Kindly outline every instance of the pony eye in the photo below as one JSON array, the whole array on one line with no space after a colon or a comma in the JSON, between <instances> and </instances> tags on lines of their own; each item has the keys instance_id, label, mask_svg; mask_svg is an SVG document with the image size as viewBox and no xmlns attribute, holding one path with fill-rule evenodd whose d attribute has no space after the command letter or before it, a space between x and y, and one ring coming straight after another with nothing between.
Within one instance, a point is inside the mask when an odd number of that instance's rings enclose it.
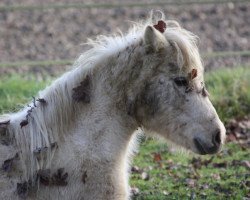
<instances>
[{"instance_id":1,"label":"pony eye","mask_svg":"<svg viewBox=\"0 0 250 200\"><path fill-rule=\"evenodd\" d=\"M187 78L183 77L178 77L174 78L174 81L177 86L188 86L188 82Z\"/></svg>"}]
</instances>

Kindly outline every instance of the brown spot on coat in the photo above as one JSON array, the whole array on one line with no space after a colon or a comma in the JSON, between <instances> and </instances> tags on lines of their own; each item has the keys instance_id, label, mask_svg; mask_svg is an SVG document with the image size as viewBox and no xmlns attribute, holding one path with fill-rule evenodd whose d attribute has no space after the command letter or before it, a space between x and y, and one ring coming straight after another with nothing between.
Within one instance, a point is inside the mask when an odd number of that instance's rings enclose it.
<instances>
[{"instance_id":1,"label":"brown spot on coat","mask_svg":"<svg viewBox=\"0 0 250 200\"><path fill-rule=\"evenodd\" d=\"M1 133L1 134L0 138L1 137L0 143L3 145L8 146L12 143L12 140L9 136L7 132ZM0 131L1 132L1 129Z\"/></svg>"},{"instance_id":2,"label":"brown spot on coat","mask_svg":"<svg viewBox=\"0 0 250 200\"><path fill-rule=\"evenodd\" d=\"M83 175L82 176L82 181L85 185L86 182L87 176L87 171L84 171Z\"/></svg>"},{"instance_id":3,"label":"brown spot on coat","mask_svg":"<svg viewBox=\"0 0 250 200\"><path fill-rule=\"evenodd\" d=\"M40 147L36 148L33 152L35 155L39 155L40 153L45 152L48 150L48 147L44 146L46 147Z\"/></svg>"},{"instance_id":4,"label":"brown spot on coat","mask_svg":"<svg viewBox=\"0 0 250 200\"><path fill-rule=\"evenodd\" d=\"M38 178L39 176L40 183L46 186L50 185L51 174L50 169L46 169L42 170L40 170L37 172Z\"/></svg>"},{"instance_id":5,"label":"brown spot on coat","mask_svg":"<svg viewBox=\"0 0 250 200\"><path fill-rule=\"evenodd\" d=\"M13 160L13 158L5 160L2 166L2 168L5 172L9 172L12 168Z\"/></svg>"},{"instance_id":6,"label":"brown spot on coat","mask_svg":"<svg viewBox=\"0 0 250 200\"><path fill-rule=\"evenodd\" d=\"M21 128L27 125L28 125L28 120L23 120L23 122L22 120L20 124Z\"/></svg>"},{"instance_id":7,"label":"brown spot on coat","mask_svg":"<svg viewBox=\"0 0 250 200\"><path fill-rule=\"evenodd\" d=\"M46 152L49 148L46 146L42 147L38 147L32 152L37 156L41 154L41 153ZM58 146L57 142L54 142L50 144L50 148L51 150L56 148L57 150Z\"/></svg>"},{"instance_id":8,"label":"brown spot on coat","mask_svg":"<svg viewBox=\"0 0 250 200\"><path fill-rule=\"evenodd\" d=\"M61 186L66 186L68 184L66 180L68 176L68 173L64 173L64 168L59 168L55 174L51 175L51 170L49 169L40 170L37 172L38 178L39 176L40 183L46 186L52 185Z\"/></svg>"},{"instance_id":9,"label":"brown spot on coat","mask_svg":"<svg viewBox=\"0 0 250 200\"><path fill-rule=\"evenodd\" d=\"M62 186L66 186L68 184L66 180L68 176L68 173L64 173L64 168L59 168L56 173L54 173L51 179L51 181L53 185Z\"/></svg>"},{"instance_id":10,"label":"brown spot on coat","mask_svg":"<svg viewBox=\"0 0 250 200\"><path fill-rule=\"evenodd\" d=\"M33 106L36 107L37 107L36 102L36 100L34 96L32 96L33 102Z\"/></svg>"},{"instance_id":11,"label":"brown spot on coat","mask_svg":"<svg viewBox=\"0 0 250 200\"><path fill-rule=\"evenodd\" d=\"M74 88L73 87L73 92L72 97L75 101L80 102L89 103L90 101L90 90L91 86L90 77L88 74L85 79L80 83L80 86L78 86Z\"/></svg>"},{"instance_id":12,"label":"brown spot on coat","mask_svg":"<svg viewBox=\"0 0 250 200\"><path fill-rule=\"evenodd\" d=\"M2 128L8 127L6 126L10 124L10 120L7 120L5 121L0 122L0 127L4 127Z\"/></svg>"},{"instance_id":13,"label":"brown spot on coat","mask_svg":"<svg viewBox=\"0 0 250 200\"><path fill-rule=\"evenodd\" d=\"M18 158L18 154L15 155L15 156L9 159L5 160L3 164L2 165L2 169L6 172L10 172L12 168L14 160Z\"/></svg>"},{"instance_id":14,"label":"brown spot on coat","mask_svg":"<svg viewBox=\"0 0 250 200\"><path fill-rule=\"evenodd\" d=\"M17 183L17 195L22 198L25 199L28 195L28 187L29 189L27 181L26 181L22 183Z\"/></svg>"},{"instance_id":15,"label":"brown spot on coat","mask_svg":"<svg viewBox=\"0 0 250 200\"><path fill-rule=\"evenodd\" d=\"M42 98L37 98L39 99L35 100L43 104L46 104L48 102L46 100Z\"/></svg>"},{"instance_id":16,"label":"brown spot on coat","mask_svg":"<svg viewBox=\"0 0 250 200\"><path fill-rule=\"evenodd\" d=\"M56 148L57 150L58 146L57 142L54 142L50 144L50 148L52 149Z\"/></svg>"},{"instance_id":17,"label":"brown spot on coat","mask_svg":"<svg viewBox=\"0 0 250 200\"><path fill-rule=\"evenodd\" d=\"M6 145L7 146L11 143L11 139L7 131L7 127L10 123L10 120L6 120L8 121L4 121L0 122L0 141L2 145Z\"/></svg>"}]
</instances>

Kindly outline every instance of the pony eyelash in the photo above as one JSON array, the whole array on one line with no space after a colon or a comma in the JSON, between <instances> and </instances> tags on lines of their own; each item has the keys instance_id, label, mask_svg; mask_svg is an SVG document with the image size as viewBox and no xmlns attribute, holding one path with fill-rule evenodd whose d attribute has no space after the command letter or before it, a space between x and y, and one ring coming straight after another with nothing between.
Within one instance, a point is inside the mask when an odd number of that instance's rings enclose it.
<instances>
[{"instance_id":1,"label":"pony eyelash","mask_svg":"<svg viewBox=\"0 0 250 200\"><path fill-rule=\"evenodd\" d=\"M176 85L181 87L182 86L188 86L188 81L186 77L177 77L173 79L175 80L174 81Z\"/></svg>"}]
</instances>

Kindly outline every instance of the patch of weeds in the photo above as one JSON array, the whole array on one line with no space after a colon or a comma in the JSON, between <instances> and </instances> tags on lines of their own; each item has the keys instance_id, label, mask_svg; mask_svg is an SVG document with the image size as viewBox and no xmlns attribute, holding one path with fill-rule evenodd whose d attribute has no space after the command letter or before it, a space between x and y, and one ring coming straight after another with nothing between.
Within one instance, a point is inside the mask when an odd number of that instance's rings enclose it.
<instances>
[{"instance_id":1,"label":"patch of weeds","mask_svg":"<svg viewBox=\"0 0 250 200\"><path fill-rule=\"evenodd\" d=\"M138 154L135 158L133 165L136 165L140 169L140 173L132 173L130 183L132 187L136 187L140 190L137 195L132 198L135 200L142 199L144 200L159 199L222 199L241 199L249 194L248 192L250 188L249 183L250 177L249 168L245 165L243 161L249 160L250 149L243 150L239 145L231 143L227 144L222 152L217 155L211 156L195 156L192 154L184 153L171 153L166 144L164 145L154 140L149 139L144 141ZM145 172L149 174L149 180L142 180L141 173ZM161 159L154 159L156 155L159 158L159 154Z\"/></svg>"},{"instance_id":2,"label":"patch of weeds","mask_svg":"<svg viewBox=\"0 0 250 200\"><path fill-rule=\"evenodd\" d=\"M16 111L22 108L24 104L32 100L32 96L36 95L39 90L45 87L47 82L49 81L38 81L31 75L30 75L26 77L21 77L17 75L13 75L12 77L7 77L5 78L1 77L0 84L0 113L11 112L12 112Z\"/></svg>"},{"instance_id":3,"label":"patch of weeds","mask_svg":"<svg viewBox=\"0 0 250 200\"><path fill-rule=\"evenodd\" d=\"M218 113L222 120L226 122L230 119L244 116L249 115L250 111L250 78L249 80L250 74L250 67L236 67L238 68L226 69L221 69L213 71L207 73L205 79L207 88L210 94L210 98Z\"/></svg>"}]
</instances>

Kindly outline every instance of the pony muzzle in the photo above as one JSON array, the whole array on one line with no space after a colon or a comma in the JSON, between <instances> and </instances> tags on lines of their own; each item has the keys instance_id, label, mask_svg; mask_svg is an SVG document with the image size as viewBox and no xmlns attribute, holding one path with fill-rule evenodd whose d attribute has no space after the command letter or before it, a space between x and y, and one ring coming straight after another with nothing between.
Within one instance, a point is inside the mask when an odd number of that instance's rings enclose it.
<instances>
[{"instance_id":1,"label":"pony muzzle","mask_svg":"<svg viewBox=\"0 0 250 200\"><path fill-rule=\"evenodd\" d=\"M206 143L208 142L203 141L202 139L197 137L193 139L196 148L199 154L204 155L209 154L213 154L218 153L221 149L222 144L219 138L218 134L215 134L217 135L212 138L212 142Z\"/></svg>"}]
</instances>

